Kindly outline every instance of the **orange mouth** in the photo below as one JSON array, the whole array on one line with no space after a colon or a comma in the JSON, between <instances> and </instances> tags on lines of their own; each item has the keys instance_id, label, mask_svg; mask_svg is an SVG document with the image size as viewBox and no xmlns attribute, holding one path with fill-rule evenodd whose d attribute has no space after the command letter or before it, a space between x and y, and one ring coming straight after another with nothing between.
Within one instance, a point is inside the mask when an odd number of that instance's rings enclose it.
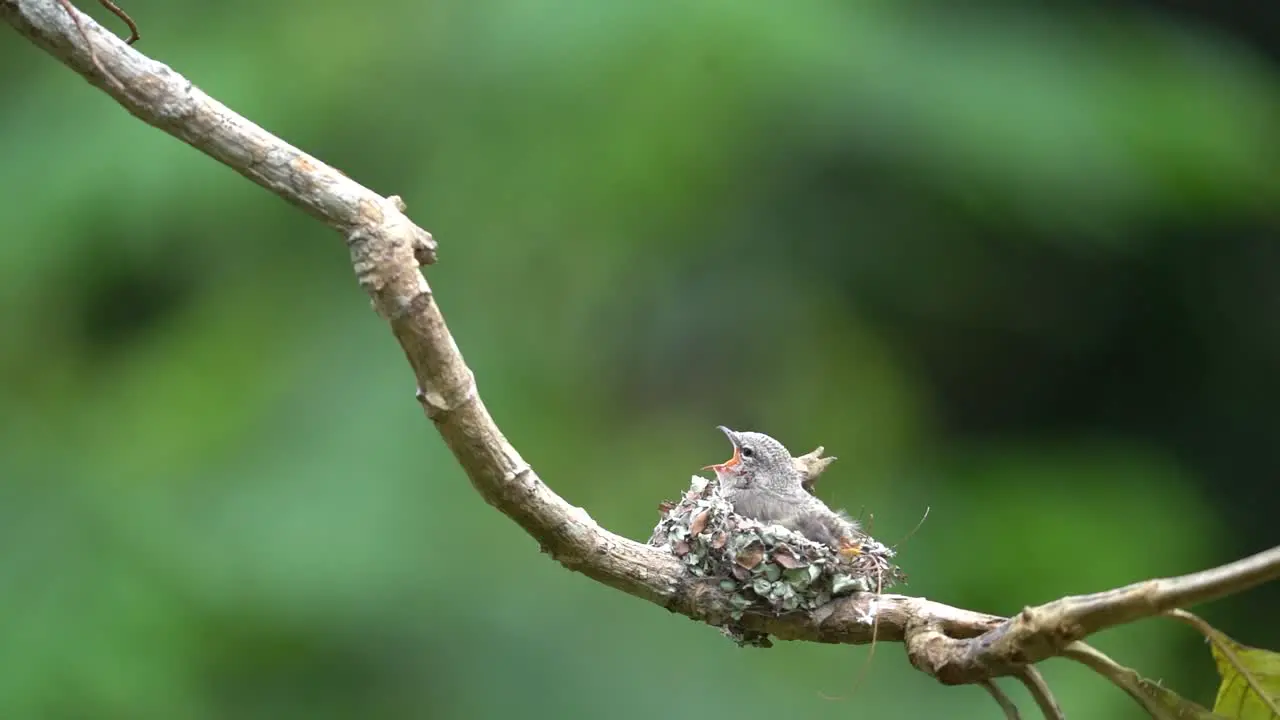
<instances>
[{"instance_id":1,"label":"orange mouth","mask_svg":"<svg viewBox=\"0 0 1280 720\"><path fill-rule=\"evenodd\" d=\"M732 457L728 460L719 464L709 465L702 468L704 470L725 471L741 463L741 450L735 445Z\"/></svg>"}]
</instances>

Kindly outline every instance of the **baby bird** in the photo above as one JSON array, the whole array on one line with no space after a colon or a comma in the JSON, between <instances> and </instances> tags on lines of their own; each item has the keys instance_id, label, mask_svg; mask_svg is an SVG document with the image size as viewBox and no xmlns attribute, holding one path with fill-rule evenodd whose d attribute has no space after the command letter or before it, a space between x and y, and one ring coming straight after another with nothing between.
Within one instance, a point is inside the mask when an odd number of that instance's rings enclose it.
<instances>
[{"instance_id":1,"label":"baby bird","mask_svg":"<svg viewBox=\"0 0 1280 720\"><path fill-rule=\"evenodd\" d=\"M859 526L844 513L832 510L804 487L802 474L795 466L790 452L776 439L759 432L737 432L719 425L733 446L733 456L725 462L703 468L715 471L723 494L732 504L736 513L767 524L777 524L799 533L813 541L824 544L846 555L856 555L858 551L856 535Z\"/></svg>"}]
</instances>

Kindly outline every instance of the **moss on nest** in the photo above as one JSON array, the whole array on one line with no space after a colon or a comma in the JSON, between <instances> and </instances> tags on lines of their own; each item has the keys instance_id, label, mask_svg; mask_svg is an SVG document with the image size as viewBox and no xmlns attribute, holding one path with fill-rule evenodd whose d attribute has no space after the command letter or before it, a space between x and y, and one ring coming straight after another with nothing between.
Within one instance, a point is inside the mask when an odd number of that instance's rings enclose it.
<instances>
[{"instance_id":1,"label":"moss on nest","mask_svg":"<svg viewBox=\"0 0 1280 720\"><path fill-rule=\"evenodd\" d=\"M825 545L817 543L779 525L767 525L734 513L730 502L721 495L717 481L695 476L679 502L662 504L662 516L648 543L670 549L694 576L714 580L729 597L731 618L739 620L747 613L779 615L790 612L813 610L836 597L860 591L878 591L905 580L905 574L891 561L895 552L868 535L858 533L859 553L844 557ZM761 637L749 637L729 626L726 631L741 643L764 644L768 641Z\"/></svg>"}]
</instances>

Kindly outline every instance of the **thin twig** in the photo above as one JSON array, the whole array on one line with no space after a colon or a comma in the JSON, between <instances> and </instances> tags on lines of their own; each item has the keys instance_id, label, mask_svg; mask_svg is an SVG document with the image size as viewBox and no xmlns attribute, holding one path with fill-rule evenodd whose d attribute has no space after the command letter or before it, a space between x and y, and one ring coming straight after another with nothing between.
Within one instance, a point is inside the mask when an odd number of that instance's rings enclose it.
<instances>
[{"instance_id":1,"label":"thin twig","mask_svg":"<svg viewBox=\"0 0 1280 720\"><path fill-rule=\"evenodd\" d=\"M1130 695L1154 720L1178 720L1175 714L1168 708L1154 701L1142 688L1142 679L1137 673L1114 662L1111 658L1083 642L1074 642L1063 649L1062 656L1080 663L1093 670Z\"/></svg>"},{"instance_id":2,"label":"thin twig","mask_svg":"<svg viewBox=\"0 0 1280 720\"><path fill-rule=\"evenodd\" d=\"M127 92L123 83L103 65L95 49L93 42L86 31L77 9L71 4L70 0L57 0L72 20L85 46L90 61L103 77L113 84L122 92Z\"/></svg>"},{"instance_id":3,"label":"thin twig","mask_svg":"<svg viewBox=\"0 0 1280 720\"><path fill-rule=\"evenodd\" d=\"M129 27L131 35L125 41L127 45L132 45L137 42L140 38L138 27L131 17L121 8L110 0L98 0L102 5L119 18Z\"/></svg>"},{"instance_id":4,"label":"thin twig","mask_svg":"<svg viewBox=\"0 0 1280 720\"><path fill-rule=\"evenodd\" d=\"M1047 720L1065 720L1065 716L1043 676L1035 666L1028 665L1014 675L1027 689L1041 710Z\"/></svg>"},{"instance_id":5,"label":"thin twig","mask_svg":"<svg viewBox=\"0 0 1280 720\"><path fill-rule=\"evenodd\" d=\"M904 544L908 540L921 528L928 517L931 510L931 506L926 506L926 509L917 523L910 531L897 542L892 544L890 547L897 548Z\"/></svg>"},{"instance_id":6,"label":"thin twig","mask_svg":"<svg viewBox=\"0 0 1280 720\"><path fill-rule=\"evenodd\" d=\"M1195 628L1210 641L1244 679L1247 684L1276 718L1280 718L1280 708L1270 694L1265 692L1252 673L1244 665L1223 634L1196 615L1187 611L1179 609L1174 609L1165 613L1166 616L1178 620Z\"/></svg>"},{"instance_id":7,"label":"thin twig","mask_svg":"<svg viewBox=\"0 0 1280 720\"><path fill-rule=\"evenodd\" d=\"M1021 716L1015 704L992 680L983 680L977 684L989 693L1000 706L1007 720L1020 720Z\"/></svg>"}]
</instances>

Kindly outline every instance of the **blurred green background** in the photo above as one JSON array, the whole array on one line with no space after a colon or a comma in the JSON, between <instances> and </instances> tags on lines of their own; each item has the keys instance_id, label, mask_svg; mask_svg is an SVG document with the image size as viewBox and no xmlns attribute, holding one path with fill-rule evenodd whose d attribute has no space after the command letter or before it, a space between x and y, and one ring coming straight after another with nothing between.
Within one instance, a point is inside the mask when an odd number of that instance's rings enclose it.
<instances>
[{"instance_id":1,"label":"blurred green background","mask_svg":"<svg viewBox=\"0 0 1280 720\"><path fill-rule=\"evenodd\" d=\"M233 108L383 194L400 194L442 247L428 275L489 406L511 440L556 490L611 529L641 541L694 471L727 455L717 424L769 432L800 453L821 444L840 457L819 486L827 500L869 516L880 539L898 543L930 507L929 520L899 548L912 594L998 614L1064 595L1200 569L1277 543L1280 377L1280 13L1274 4L1165 2L1049 3L650 1L128 2L149 53ZM413 399L414 383L395 343L355 283L341 238L215 162L140 122L12 31L0 36L0 211L0 378L0 718L775 718L809 716L994 718L998 710L978 688L944 688L909 667L899 646L835 647L785 643L771 650L739 649L717 632L563 570L473 491ZM1102 650L1206 704L1217 682L1201 639L1173 622L1150 621L1097 636ZM1139 717L1124 694L1077 666L1051 660L1043 668L1072 718ZM1201 610L1240 642L1280 648L1273 586ZM113 30L125 30L92 1L80 2Z\"/></svg>"}]
</instances>

